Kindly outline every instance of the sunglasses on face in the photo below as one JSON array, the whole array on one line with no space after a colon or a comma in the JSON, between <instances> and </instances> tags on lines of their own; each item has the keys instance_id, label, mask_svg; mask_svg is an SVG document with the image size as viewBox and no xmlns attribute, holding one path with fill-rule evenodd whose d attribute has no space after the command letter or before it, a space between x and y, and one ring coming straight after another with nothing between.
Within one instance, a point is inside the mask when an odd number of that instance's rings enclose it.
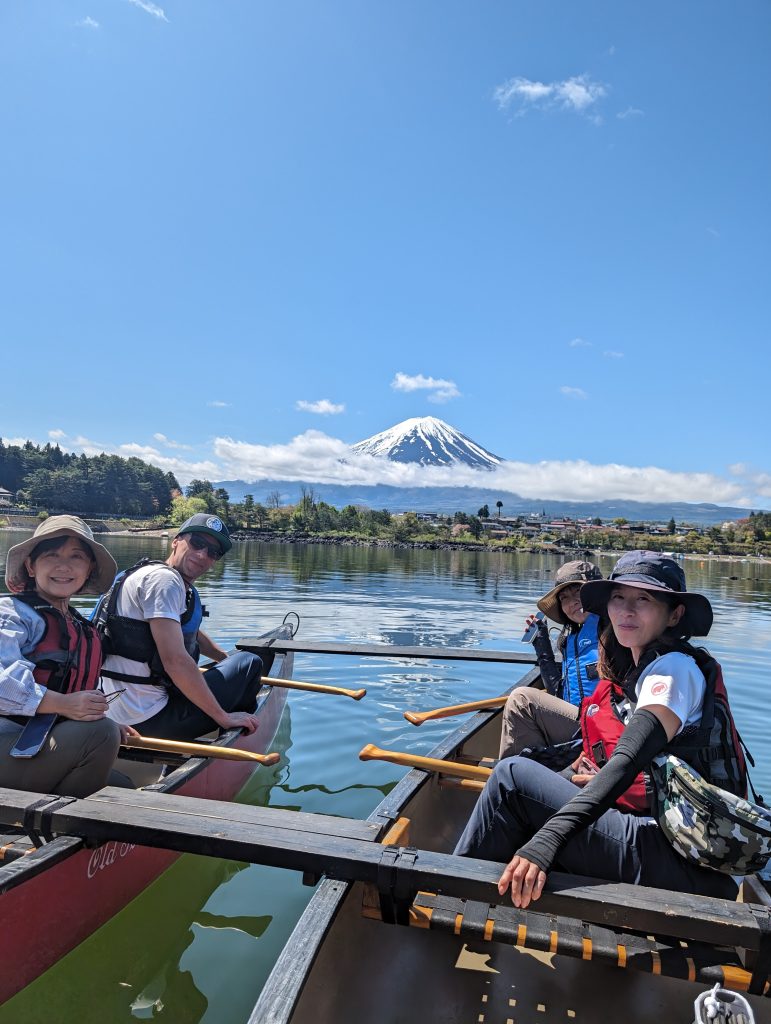
<instances>
[{"instance_id":1,"label":"sunglasses on face","mask_svg":"<svg viewBox=\"0 0 771 1024\"><path fill-rule=\"evenodd\" d=\"M185 535L189 544L194 550L199 551L205 550L208 556L213 560L218 560L222 557L223 553L221 549L218 545L209 542L199 534L193 533Z\"/></svg>"}]
</instances>

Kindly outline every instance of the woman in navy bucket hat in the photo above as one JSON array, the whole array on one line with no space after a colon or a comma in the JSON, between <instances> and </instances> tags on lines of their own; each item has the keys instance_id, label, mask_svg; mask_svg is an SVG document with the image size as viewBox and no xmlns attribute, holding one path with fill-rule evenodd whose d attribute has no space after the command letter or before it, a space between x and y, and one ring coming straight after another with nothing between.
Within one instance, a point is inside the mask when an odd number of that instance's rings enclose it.
<instances>
[{"instance_id":1,"label":"woman in navy bucket hat","mask_svg":"<svg viewBox=\"0 0 771 1024\"><path fill-rule=\"evenodd\" d=\"M458 854L507 863L498 885L501 895L509 889L515 906L526 907L540 896L550 868L615 881L635 883L732 899L738 888L730 875L700 867L676 853L652 815L645 771L655 756L667 750L675 753L721 787L738 793L746 783L746 775L718 664L707 653L687 642L695 634L705 635L712 625L712 609L705 596L688 592L682 567L673 559L654 552L636 551L623 555L607 580L591 580L581 587L581 604L604 619L600 640L600 682L594 693L582 703L583 769L570 780L528 758L512 757L499 761L455 850Z\"/></svg>"}]
</instances>

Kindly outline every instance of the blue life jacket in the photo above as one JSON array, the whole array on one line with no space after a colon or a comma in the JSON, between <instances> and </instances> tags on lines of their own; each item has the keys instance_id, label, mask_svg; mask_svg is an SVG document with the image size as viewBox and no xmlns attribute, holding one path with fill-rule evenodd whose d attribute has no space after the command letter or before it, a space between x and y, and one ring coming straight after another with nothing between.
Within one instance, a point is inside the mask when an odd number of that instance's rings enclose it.
<instances>
[{"instance_id":1,"label":"blue life jacket","mask_svg":"<svg viewBox=\"0 0 771 1024\"><path fill-rule=\"evenodd\" d=\"M159 565L171 572L178 572L165 562L159 560L143 559L132 567L118 574L110 590L99 599L91 617L101 637L105 656L115 655L147 664L150 670L150 677L116 672L103 668L102 675L118 681L148 683L168 686L172 685L157 651L150 627L147 622L116 614L119 596L126 579L137 570L148 565ZM186 606L180 620L185 649L196 662L200 652L197 638L203 617L207 614L196 588L192 585L186 588Z\"/></svg>"},{"instance_id":2,"label":"blue life jacket","mask_svg":"<svg viewBox=\"0 0 771 1024\"><path fill-rule=\"evenodd\" d=\"M598 629L599 619L597 615L590 613L580 629L567 635L563 651L562 674L562 698L575 706L579 706L583 698L591 695L599 680L597 667L598 655Z\"/></svg>"}]
</instances>

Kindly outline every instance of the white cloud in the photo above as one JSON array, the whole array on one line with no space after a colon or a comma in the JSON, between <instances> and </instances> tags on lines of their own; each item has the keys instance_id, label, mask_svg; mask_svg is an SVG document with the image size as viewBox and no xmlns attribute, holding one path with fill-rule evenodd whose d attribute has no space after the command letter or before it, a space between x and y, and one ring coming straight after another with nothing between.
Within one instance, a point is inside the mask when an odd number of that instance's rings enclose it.
<instances>
[{"instance_id":1,"label":"white cloud","mask_svg":"<svg viewBox=\"0 0 771 1024\"><path fill-rule=\"evenodd\" d=\"M675 501L708 502L754 507L748 499L746 481L733 481L708 473L680 473L653 467L632 467L616 464L594 465L584 460L534 463L506 462L489 473L465 467L426 467L415 464L401 464L368 455L353 454L347 444L320 431L308 430L287 444L267 446L251 444L228 438L215 438L214 455L224 466L223 478L239 478L250 482L262 479L305 480L318 483L365 485L386 484L403 487L486 487L535 499L576 500L618 499L669 502ZM771 496L771 475L765 475L765 483Z\"/></svg>"},{"instance_id":2,"label":"white cloud","mask_svg":"<svg viewBox=\"0 0 771 1024\"><path fill-rule=\"evenodd\" d=\"M615 359L620 359L624 357L624 353L619 351L613 350L606 350L603 354L606 358Z\"/></svg>"},{"instance_id":3,"label":"white cloud","mask_svg":"<svg viewBox=\"0 0 771 1024\"><path fill-rule=\"evenodd\" d=\"M626 119L632 117L644 116L644 111L630 105L624 110L617 113L616 116L619 119Z\"/></svg>"},{"instance_id":4,"label":"white cloud","mask_svg":"<svg viewBox=\"0 0 771 1024\"><path fill-rule=\"evenodd\" d=\"M576 337L568 343L570 347L592 347L592 342L591 342L580 337Z\"/></svg>"},{"instance_id":5,"label":"white cloud","mask_svg":"<svg viewBox=\"0 0 771 1024\"><path fill-rule=\"evenodd\" d=\"M336 404L327 399L321 399L314 402L299 400L295 403L295 408L300 411L308 412L320 415L335 415L345 412L345 404Z\"/></svg>"},{"instance_id":6,"label":"white cloud","mask_svg":"<svg viewBox=\"0 0 771 1024\"><path fill-rule=\"evenodd\" d=\"M195 477L217 481L236 477L250 482L264 479L362 485L388 484L401 487L483 487L534 499L591 501L615 498L659 502L709 502L747 508L771 508L771 473L759 470L746 463L736 462L728 467L728 478L710 473L681 473L652 466L596 465L585 460L528 462L504 462L489 473L465 467L426 467L415 464L402 464L369 455L354 454L346 442L316 430L309 430L283 445L256 445L224 437L215 438L212 449L196 459L164 455L154 446L131 441L116 445L106 444L81 436L68 438L63 449L93 456L103 453L138 457L166 472L172 472L183 486ZM5 445L24 446L26 438L3 438ZM55 431L57 438L68 437L61 431Z\"/></svg>"},{"instance_id":7,"label":"white cloud","mask_svg":"<svg viewBox=\"0 0 771 1024\"><path fill-rule=\"evenodd\" d=\"M191 446L170 439L162 433L154 433L153 438L161 444L169 448L179 450L192 450Z\"/></svg>"},{"instance_id":8,"label":"white cloud","mask_svg":"<svg viewBox=\"0 0 771 1024\"><path fill-rule=\"evenodd\" d=\"M587 392L580 388L568 386L560 386L560 392L567 397L582 400L588 398Z\"/></svg>"},{"instance_id":9,"label":"white cloud","mask_svg":"<svg viewBox=\"0 0 771 1024\"><path fill-rule=\"evenodd\" d=\"M128 0L128 2L136 6L147 13L161 20L168 22L168 19L163 9L150 1L151 0Z\"/></svg>"},{"instance_id":10,"label":"white cloud","mask_svg":"<svg viewBox=\"0 0 771 1024\"><path fill-rule=\"evenodd\" d=\"M560 81L545 83L520 77L512 78L495 88L493 96L500 110L507 111L511 109L520 114L529 109L546 109L555 107L574 112L584 113L606 95L608 90L604 84L593 81L586 73Z\"/></svg>"},{"instance_id":11,"label":"white cloud","mask_svg":"<svg viewBox=\"0 0 771 1024\"><path fill-rule=\"evenodd\" d=\"M226 402L221 400L211 400L206 403L207 406L211 408L226 408L231 406L231 403Z\"/></svg>"},{"instance_id":12,"label":"white cloud","mask_svg":"<svg viewBox=\"0 0 771 1024\"><path fill-rule=\"evenodd\" d=\"M62 438L66 437L66 433L60 429L53 429L48 431L48 437L52 440L58 440Z\"/></svg>"},{"instance_id":13,"label":"white cloud","mask_svg":"<svg viewBox=\"0 0 771 1024\"><path fill-rule=\"evenodd\" d=\"M91 29L98 29L100 24L96 20L89 16L87 16L77 22L76 23L76 27L81 27Z\"/></svg>"},{"instance_id":14,"label":"white cloud","mask_svg":"<svg viewBox=\"0 0 771 1024\"><path fill-rule=\"evenodd\" d=\"M433 393L428 395L428 401L433 403L441 404L462 395L454 381L439 378L427 377L421 374L411 376L398 371L390 385L393 390L409 393L419 390L427 390Z\"/></svg>"}]
</instances>

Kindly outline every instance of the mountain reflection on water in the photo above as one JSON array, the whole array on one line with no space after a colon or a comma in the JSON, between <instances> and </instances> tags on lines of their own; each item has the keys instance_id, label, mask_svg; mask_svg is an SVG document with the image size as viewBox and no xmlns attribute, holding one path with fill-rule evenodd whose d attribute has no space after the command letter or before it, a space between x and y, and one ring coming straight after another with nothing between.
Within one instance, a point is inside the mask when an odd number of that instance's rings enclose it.
<instances>
[{"instance_id":1,"label":"mountain reflection on water","mask_svg":"<svg viewBox=\"0 0 771 1024\"><path fill-rule=\"evenodd\" d=\"M244 1024L274 961L312 893L295 873L186 856L126 910L19 996L0 1009L0 1024L25 1024L52 1020L127 1024L138 1020L163 1019L179 1024ZM301 616L299 639L525 650L518 642L525 619L550 584L560 559L549 555L240 543L199 582L210 615L206 629L224 646L264 631L293 610ZM527 670L525 666L297 654L295 678L369 691L363 701L294 691L273 748L281 752L279 765L256 771L239 797L248 803L364 818L407 770L381 762L359 762L358 751L366 743L425 754L461 720L430 721L417 730L404 721L403 712L495 696ZM716 621L706 646L721 661L739 728L758 764L752 775L760 792L771 795L771 753L768 742L771 713L766 697L771 653L771 565L748 561L721 562L705 559L684 562L690 589L703 591L713 603ZM107 543L122 568L143 556L166 557L168 541L112 536ZM0 534L0 563L19 534ZM597 560L606 574L615 560L610 555Z\"/></svg>"}]
</instances>

